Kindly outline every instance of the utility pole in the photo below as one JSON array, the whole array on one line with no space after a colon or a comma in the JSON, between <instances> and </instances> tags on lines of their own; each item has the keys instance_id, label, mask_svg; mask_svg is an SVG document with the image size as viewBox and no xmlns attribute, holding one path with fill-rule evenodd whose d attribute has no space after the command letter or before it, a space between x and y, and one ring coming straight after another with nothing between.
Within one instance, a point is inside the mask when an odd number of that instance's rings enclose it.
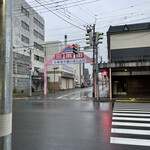
<instances>
[{"instance_id":1,"label":"utility pole","mask_svg":"<svg viewBox=\"0 0 150 150\"><path fill-rule=\"evenodd\" d=\"M13 62L13 57L12 38L12 0L0 0L0 45L0 150L11 150L11 144L12 124L12 76L13 72L12 68Z\"/></svg>"},{"instance_id":2,"label":"utility pole","mask_svg":"<svg viewBox=\"0 0 150 150\"><path fill-rule=\"evenodd\" d=\"M32 95L32 53L31 49L29 49L30 51L29 50L30 56L30 80L29 84L30 88L30 98Z\"/></svg>"}]
</instances>

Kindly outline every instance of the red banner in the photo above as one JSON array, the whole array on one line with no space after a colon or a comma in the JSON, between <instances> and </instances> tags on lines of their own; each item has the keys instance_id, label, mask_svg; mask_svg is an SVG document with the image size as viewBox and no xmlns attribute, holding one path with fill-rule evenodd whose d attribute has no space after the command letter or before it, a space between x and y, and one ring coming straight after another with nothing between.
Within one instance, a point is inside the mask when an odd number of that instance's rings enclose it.
<instances>
[{"instance_id":1,"label":"red banner","mask_svg":"<svg viewBox=\"0 0 150 150\"><path fill-rule=\"evenodd\" d=\"M84 58L84 53L82 52L77 52L79 53L75 55L75 58L78 59Z\"/></svg>"}]
</instances>

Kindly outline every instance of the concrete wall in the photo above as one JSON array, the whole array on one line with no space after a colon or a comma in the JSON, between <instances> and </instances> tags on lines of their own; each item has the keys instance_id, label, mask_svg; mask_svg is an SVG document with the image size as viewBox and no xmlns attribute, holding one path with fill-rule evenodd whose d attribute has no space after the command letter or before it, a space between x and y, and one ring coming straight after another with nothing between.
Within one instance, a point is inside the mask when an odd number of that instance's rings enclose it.
<instances>
[{"instance_id":1,"label":"concrete wall","mask_svg":"<svg viewBox=\"0 0 150 150\"><path fill-rule=\"evenodd\" d=\"M134 32L128 32L120 34L111 35L110 38L110 48L111 50L116 49L120 49L133 48L146 47L150 47L150 41L149 43L150 35L150 31L138 31Z\"/></svg>"},{"instance_id":2,"label":"concrete wall","mask_svg":"<svg viewBox=\"0 0 150 150\"><path fill-rule=\"evenodd\" d=\"M146 60L150 60L150 41L149 43L150 35L150 31L148 30L146 31L139 31L125 32L121 34L121 33L113 35L110 35L110 46L111 62L115 62L124 61L124 62L129 61L137 61Z\"/></svg>"}]
</instances>

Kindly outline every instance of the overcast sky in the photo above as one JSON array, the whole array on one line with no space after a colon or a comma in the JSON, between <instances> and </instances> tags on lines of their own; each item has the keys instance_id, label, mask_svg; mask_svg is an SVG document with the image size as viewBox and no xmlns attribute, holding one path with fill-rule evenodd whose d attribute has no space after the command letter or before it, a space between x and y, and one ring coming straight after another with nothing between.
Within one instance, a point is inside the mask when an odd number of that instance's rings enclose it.
<instances>
[{"instance_id":1,"label":"overcast sky","mask_svg":"<svg viewBox=\"0 0 150 150\"><path fill-rule=\"evenodd\" d=\"M72 44L76 43L80 44L81 47L86 46L84 37L85 39L86 30L85 26L90 25L96 23L96 32L103 32L104 34L103 44L99 45L99 57L101 56L103 57L103 61L107 61L107 48L106 33L110 25L114 26L128 24L147 22L150 22L150 0L93 0L35 0L26 0L34 9L38 11L40 15L44 18L45 22L45 37L46 41L64 41L64 35L66 34L68 37L68 41L75 39L81 39L82 40L72 41L67 44ZM88 55L92 57L92 53L85 53ZM39 7L40 4L43 7ZM35 2L38 1L39 3ZM62 20L65 19L66 21Z\"/></svg>"}]
</instances>

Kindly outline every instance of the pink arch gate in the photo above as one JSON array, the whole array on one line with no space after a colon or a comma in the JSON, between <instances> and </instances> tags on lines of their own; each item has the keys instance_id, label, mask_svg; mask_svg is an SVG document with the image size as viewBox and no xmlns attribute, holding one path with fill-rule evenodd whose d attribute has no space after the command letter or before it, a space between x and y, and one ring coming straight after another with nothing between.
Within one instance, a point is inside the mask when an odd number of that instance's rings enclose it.
<instances>
[{"instance_id":1,"label":"pink arch gate","mask_svg":"<svg viewBox=\"0 0 150 150\"><path fill-rule=\"evenodd\" d=\"M72 64L87 63L93 63L93 58L91 58L84 54L84 52L78 52L78 54L74 54L73 51L72 46L69 45L62 50L56 54L49 60L45 60L45 57L44 60L44 95L47 95L47 67L48 65L63 64Z\"/></svg>"}]
</instances>

